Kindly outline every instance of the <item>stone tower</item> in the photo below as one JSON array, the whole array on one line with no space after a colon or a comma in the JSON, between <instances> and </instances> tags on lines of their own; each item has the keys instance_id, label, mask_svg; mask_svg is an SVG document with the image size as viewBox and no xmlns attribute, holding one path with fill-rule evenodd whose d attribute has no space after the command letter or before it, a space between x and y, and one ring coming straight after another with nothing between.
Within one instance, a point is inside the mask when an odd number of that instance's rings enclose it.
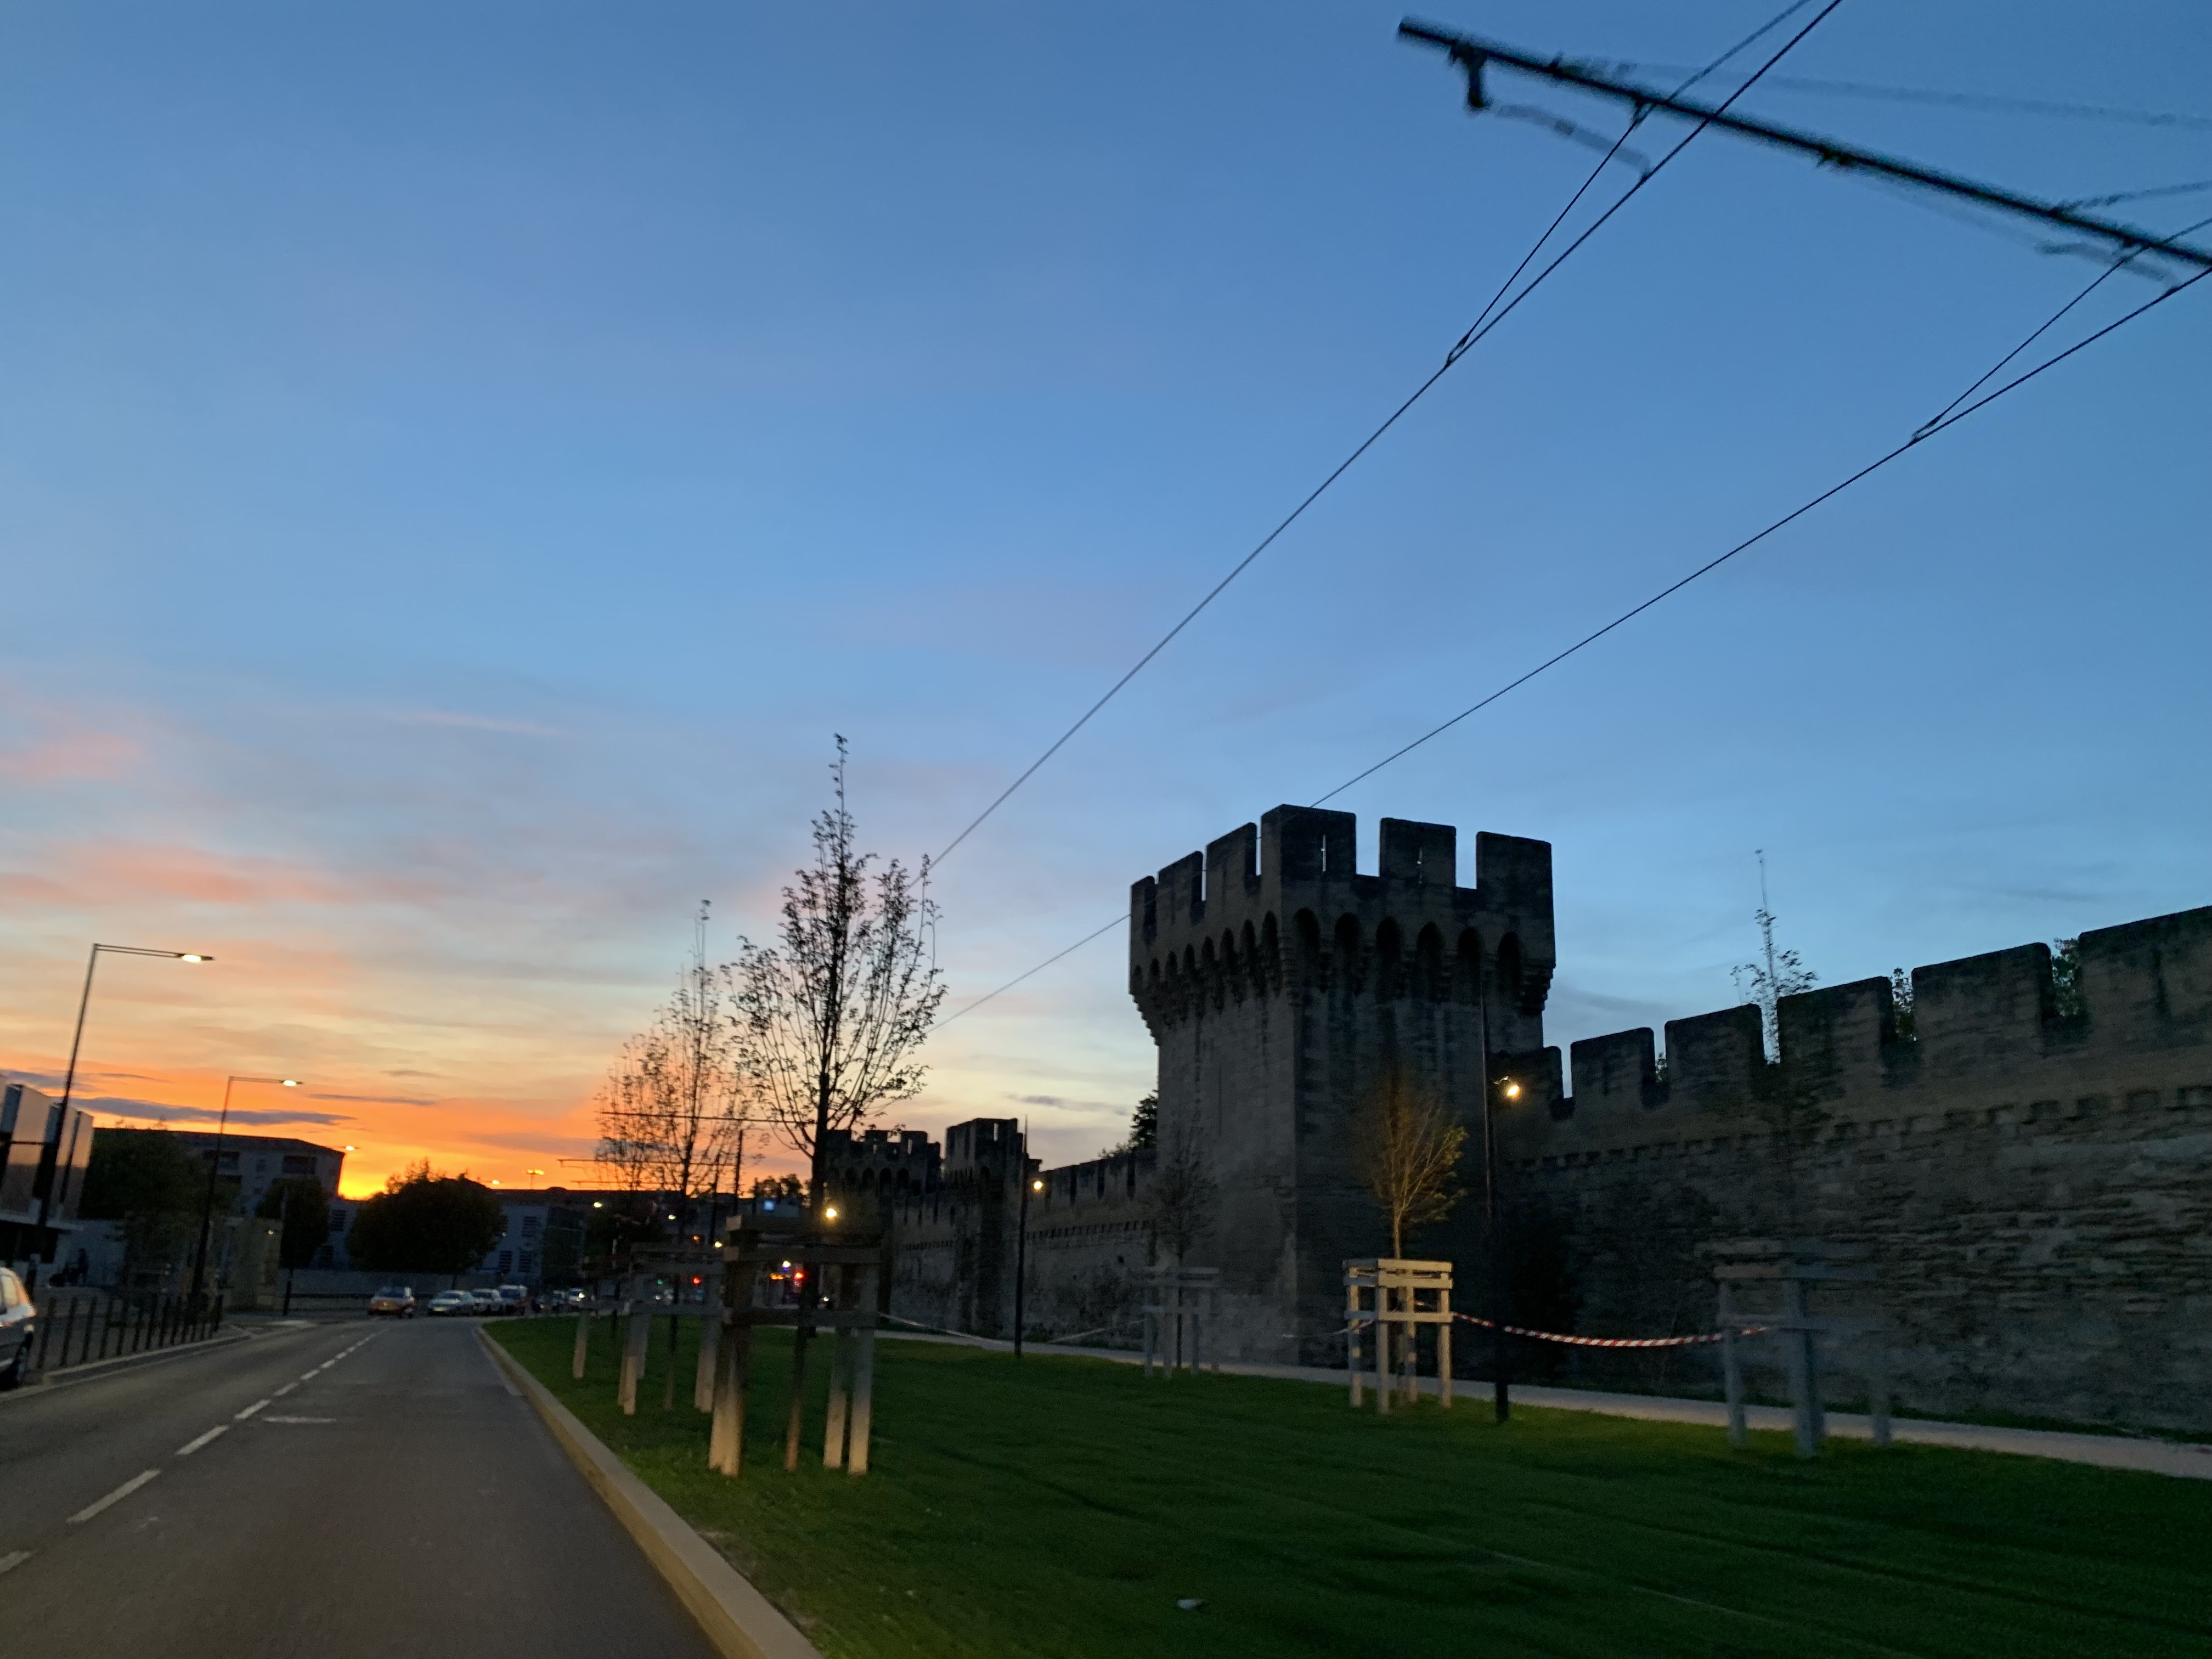
<instances>
[{"instance_id":1,"label":"stone tower","mask_svg":"<svg viewBox=\"0 0 2212 1659\"><path fill-rule=\"evenodd\" d=\"M1350 1170L1350 1115L1356 1101L1395 1064L1440 1093L1471 1130L1462 1178L1469 1193L1448 1220L1407 1243L1408 1251L1475 1263L1480 1248L1480 1115L1486 1049L1497 1071L1526 1079L1524 1105L1558 1097L1559 1056L1543 1048L1542 1013L1556 959L1548 843L1489 833L1477 835L1474 885L1458 886L1453 827L1382 818L1377 875L1356 874L1352 814L1283 805L1133 886L1130 990L1158 1047L1162 1162L1185 1146L1200 1151L1219 1191L1215 1221L1188 1263L1222 1269L1220 1355L1252 1361L1315 1363L1341 1357L1330 1340L1342 1322L1341 1262L1388 1251L1388 1228Z\"/></svg>"}]
</instances>

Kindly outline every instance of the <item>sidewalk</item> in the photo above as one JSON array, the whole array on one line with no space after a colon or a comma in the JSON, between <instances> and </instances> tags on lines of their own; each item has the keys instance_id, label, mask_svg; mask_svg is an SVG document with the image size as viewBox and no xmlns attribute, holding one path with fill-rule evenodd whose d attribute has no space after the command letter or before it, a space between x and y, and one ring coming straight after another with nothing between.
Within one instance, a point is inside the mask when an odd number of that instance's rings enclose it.
<instances>
[{"instance_id":1,"label":"sidewalk","mask_svg":"<svg viewBox=\"0 0 2212 1659\"><path fill-rule=\"evenodd\" d=\"M1893 1418L1892 1436L1896 1442L2003 1453L2183 1478L2212 1480L2212 1445L2148 1438L1999 1427L1901 1418ZM1542 1408L1589 1412L1643 1420L1690 1424L1725 1430L1727 1408L1722 1402L1516 1384L1511 1391L1515 1402ZM1340 1369L1224 1363L1217 1369L1224 1373L1346 1387L1346 1374ZM1142 1356L1131 1351L1033 1343L1025 1344L1026 1352L1141 1364ZM1008 1352L1009 1341L954 1334L884 1329L883 1337L951 1343ZM1826 1420L1831 1436L1871 1440L1871 1421L1864 1415L1829 1412ZM1746 1410L1753 1430L1790 1431L1793 1419L1788 1407L1751 1405ZM1481 1410L1487 1406L1488 1383L1456 1380L1454 1395ZM1434 1395L1436 1379L1419 1378L1421 1393Z\"/></svg>"}]
</instances>

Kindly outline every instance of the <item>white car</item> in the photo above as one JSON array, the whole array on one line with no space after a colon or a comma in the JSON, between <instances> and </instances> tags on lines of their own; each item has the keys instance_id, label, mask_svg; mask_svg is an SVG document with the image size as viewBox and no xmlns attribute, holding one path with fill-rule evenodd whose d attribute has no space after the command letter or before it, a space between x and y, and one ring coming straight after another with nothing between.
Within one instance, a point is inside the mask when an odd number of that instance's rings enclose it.
<instances>
[{"instance_id":1,"label":"white car","mask_svg":"<svg viewBox=\"0 0 2212 1659\"><path fill-rule=\"evenodd\" d=\"M477 1310L475 1300L468 1291L449 1290L436 1293L428 1303L426 1311L429 1316L448 1316L473 1314Z\"/></svg>"}]
</instances>

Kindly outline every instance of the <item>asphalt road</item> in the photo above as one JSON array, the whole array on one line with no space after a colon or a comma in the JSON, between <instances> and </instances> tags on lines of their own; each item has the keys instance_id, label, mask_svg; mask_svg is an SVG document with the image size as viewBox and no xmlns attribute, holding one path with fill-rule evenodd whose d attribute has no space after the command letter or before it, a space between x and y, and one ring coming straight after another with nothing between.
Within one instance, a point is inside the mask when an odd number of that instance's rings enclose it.
<instances>
[{"instance_id":1,"label":"asphalt road","mask_svg":"<svg viewBox=\"0 0 2212 1659\"><path fill-rule=\"evenodd\" d=\"M243 1340L0 1398L0 1659L400 1659L480 1654L708 1659L712 1651L696 1627L477 1344L473 1320L276 1327Z\"/></svg>"}]
</instances>

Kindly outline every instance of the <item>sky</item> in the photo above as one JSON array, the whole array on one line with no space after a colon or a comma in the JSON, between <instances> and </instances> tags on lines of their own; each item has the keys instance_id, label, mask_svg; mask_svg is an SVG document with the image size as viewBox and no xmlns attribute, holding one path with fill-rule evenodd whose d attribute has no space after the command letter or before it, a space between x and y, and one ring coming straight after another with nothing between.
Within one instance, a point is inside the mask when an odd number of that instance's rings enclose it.
<instances>
[{"instance_id":1,"label":"sky","mask_svg":"<svg viewBox=\"0 0 2212 1659\"><path fill-rule=\"evenodd\" d=\"M349 1146L349 1194L419 1158L511 1185L590 1177L592 1092L617 1050L673 987L704 898L717 958L769 932L843 733L864 843L910 865L939 850L1422 381L1584 177L1622 118L1601 100L1494 71L1492 100L1572 121L1586 138L1463 103L1458 76L1376 4L1003 4L127 3L0 8L0 1070L58 1084L91 941L210 952L209 964L103 957L77 1087L106 1123L206 1125L228 1074L300 1077L299 1091L237 1085L247 1126ZM1762 848L1781 938L1828 984L2212 902L2206 638L2209 283L2162 305L1344 794L1370 871L1382 815L1540 837L1554 846L1560 959L1548 1030L1560 1042L1733 1004L1729 967L1753 956ZM1902 191L1710 131L1643 190L936 871L939 957L956 1011L1117 915L1132 882L1282 802L1307 803L1903 441L2100 272L2081 239ZM2212 11L2184 3L1931 6L1845 0L1738 107L2046 199L2212 180ZM1113 931L935 1035L927 1091L884 1115L910 1127L1019 1115L1055 1163L1116 1140L1154 1066ZM1431 18L1534 51L1656 67L1703 64L1771 16L1770 4L1432 0ZM2065 345L2166 286L2136 269L2109 278L2044 343ZM2164 234L2212 212L2211 190L2106 209ZM1652 121L1628 145L1653 160L1687 129ZM1838 91L1835 82L1970 95L1935 102ZM2174 120L1990 106L2031 100Z\"/></svg>"}]
</instances>

